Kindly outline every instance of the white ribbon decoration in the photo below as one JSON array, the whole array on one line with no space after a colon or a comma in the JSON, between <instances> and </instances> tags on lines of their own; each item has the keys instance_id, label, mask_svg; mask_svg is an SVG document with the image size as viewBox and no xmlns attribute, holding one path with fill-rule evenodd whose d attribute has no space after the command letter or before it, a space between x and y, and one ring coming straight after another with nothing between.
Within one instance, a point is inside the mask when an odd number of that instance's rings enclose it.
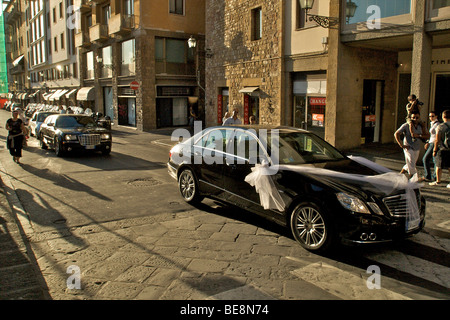
<instances>
[{"instance_id":1,"label":"white ribbon decoration","mask_svg":"<svg viewBox=\"0 0 450 320\"><path fill-rule=\"evenodd\" d=\"M255 188L260 197L260 202L264 209L276 209L282 212L286 210L286 205L275 185L271 176L280 170L296 172L303 174L316 175L332 178L336 178L366 187L375 189L387 195L397 190L405 190L405 197L407 205L406 229L409 230L417 227L420 222L420 212L414 190L420 188L423 184L418 183L418 178L416 174L410 181L406 176L392 171L369 160L362 157L349 157L353 160L372 169L380 171L385 173L373 176L345 173L319 168L306 166L284 165L273 166L269 167L267 163L258 164L252 168L252 172L246 176L245 181Z\"/></svg>"}]
</instances>

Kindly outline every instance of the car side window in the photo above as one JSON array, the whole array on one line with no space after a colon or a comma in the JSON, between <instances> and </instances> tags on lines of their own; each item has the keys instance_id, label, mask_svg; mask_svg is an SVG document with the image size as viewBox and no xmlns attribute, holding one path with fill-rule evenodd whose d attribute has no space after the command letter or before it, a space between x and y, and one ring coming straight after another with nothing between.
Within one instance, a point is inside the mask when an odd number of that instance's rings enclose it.
<instances>
[{"instance_id":1,"label":"car side window","mask_svg":"<svg viewBox=\"0 0 450 320\"><path fill-rule=\"evenodd\" d=\"M232 140L232 144L231 144L229 149L229 153L239 158L247 160L252 160L256 163L258 156L258 145L259 147L258 141L254 135L250 134L250 132L246 131L237 130Z\"/></svg>"},{"instance_id":2,"label":"car side window","mask_svg":"<svg viewBox=\"0 0 450 320\"><path fill-rule=\"evenodd\" d=\"M205 137L204 142L204 148L216 150L217 151L226 152L228 143L229 140L233 131L232 130L222 129L217 129L219 130L214 130L210 131L207 137Z\"/></svg>"}]
</instances>

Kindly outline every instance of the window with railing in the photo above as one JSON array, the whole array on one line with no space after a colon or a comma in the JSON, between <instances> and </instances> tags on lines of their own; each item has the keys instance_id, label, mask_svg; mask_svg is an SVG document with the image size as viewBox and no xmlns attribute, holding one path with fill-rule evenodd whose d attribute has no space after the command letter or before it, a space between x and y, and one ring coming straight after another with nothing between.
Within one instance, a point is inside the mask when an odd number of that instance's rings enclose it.
<instances>
[{"instance_id":1,"label":"window with railing","mask_svg":"<svg viewBox=\"0 0 450 320\"><path fill-rule=\"evenodd\" d=\"M187 45L187 41L183 39L159 38L155 38L155 50L156 72L158 74L195 75L195 58L193 50L188 50Z\"/></svg>"},{"instance_id":2,"label":"window with railing","mask_svg":"<svg viewBox=\"0 0 450 320\"><path fill-rule=\"evenodd\" d=\"M121 76L127 76L134 75L135 73L135 39L131 39L122 43L122 57L121 72Z\"/></svg>"},{"instance_id":3,"label":"window with railing","mask_svg":"<svg viewBox=\"0 0 450 320\"><path fill-rule=\"evenodd\" d=\"M94 55L93 51L91 51L86 53L86 67L87 65L86 79L94 79Z\"/></svg>"},{"instance_id":4,"label":"window with railing","mask_svg":"<svg viewBox=\"0 0 450 320\"><path fill-rule=\"evenodd\" d=\"M433 9L437 9L445 7L450 7L450 0L434 0L433 3Z\"/></svg>"},{"instance_id":5,"label":"window with railing","mask_svg":"<svg viewBox=\"0 0 450 320\"><path fill-rule=\"evenodd\" d=\"M102 77L104 78L108 78L112 77L112 66L113 68L112 61L112 48L111 46L107 46L107 47L102 48L102 61L103 65L102 72Z\"/></svg>"}]
</instances>

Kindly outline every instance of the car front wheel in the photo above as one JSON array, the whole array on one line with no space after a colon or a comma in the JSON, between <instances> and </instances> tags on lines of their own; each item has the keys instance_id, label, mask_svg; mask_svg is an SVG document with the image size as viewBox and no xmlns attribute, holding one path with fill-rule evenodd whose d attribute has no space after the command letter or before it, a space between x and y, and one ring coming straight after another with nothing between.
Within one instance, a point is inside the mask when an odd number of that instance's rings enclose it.
<instances>
[{"instance_id":1,"label":"car front wheel","mask_svg":"<svg viewBox=\"0 0 450 320\"><path fill-rule=\"evenodd\" d=\"M297 205L292 212L290 223L291 230L295 240L307 250L315 252L323 252L327 251L333 246L334 230L331 220L324 210L315 204L308 202L304 202Z\"/></svg>"},{"instance_id":2,"label":"car front wheel","mask_svg":"<svg viewBox=\"0 0 450 320\"><path fill-rule=\"evenodd\" d=\"M54 147L56 155L56 156L61 157L63 154L63 150L61 144L56 137L54 143Z\"/></svg>"},{"instance_id":3,"label":"car front wheel","mask_svg":"<svg viewBox=\"0 0 450 320\"><path fill-rule=\"evenodd\" d=\"M48 148L48 147L44 141L44 138L42 134L40 134L39 138L39 142L41 149L45 149L44 150Z\"/></svg>"},{"instance_id":4,"label":"car front wheel","mask_svg":"<svg viewBox=\"0 0 450 320\"><path fill-rule=\"evenodd\" d=\"M190 169L186 169L181 172L178 180L178 184L180 192L184 200L189 203L200 203L203 199L199 194L198 185L195 177L193 173Z\"/></svg>"}]
</instances>

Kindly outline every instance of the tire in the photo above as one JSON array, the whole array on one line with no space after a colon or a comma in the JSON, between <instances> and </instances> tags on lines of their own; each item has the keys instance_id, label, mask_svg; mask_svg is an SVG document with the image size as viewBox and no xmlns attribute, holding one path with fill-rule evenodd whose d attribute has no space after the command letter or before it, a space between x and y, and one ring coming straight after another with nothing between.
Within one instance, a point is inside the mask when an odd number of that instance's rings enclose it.
<instances>
[{"instance_id":1,"label":"tire","mask_svg":"<svg viewBox=\"0 0 450 320\"><path fill-rule=\"evenodd\" d=\"M39 142L41 149L47 150L48 148L49 147L45 144L43 135L41 133L39 137Z\"/></svg>"},{"instance_id":2,"label":"tire","mask_svg":"<svg viewBox=\"0 0 450 320\"><path fill-rule=\"evenodd\" d=\"M62 147L57 138L55 138L54 143L54 148L56 156L61 157L63 156L63 151Z\"/></svg>"},{"instance_id":3,"label":"tire","mask_svg":"<svg viewBox=\"0 0 450 320\"><path fill-rule=\"evenodd\" d=\"M102 149L102 155L106 156L110 155L111 151L111 148L108 149L104 148L106 149Z\"/></svg>"},{"instance_id":4,"label":"tire","mask_svg":"<svg viewBox=\"0 0 450 320\"><path fill-rule=\"evenodd\" d=\"M194 174L190 169L184 169L180 174L178 180L178 184L180 193L183 198L186 202L192 204L199 203L204 199L199 193L198 184Z\"/></svg>"},{"instance_id":5,"label":"tire","mask_svg":"<svg viewBox=\"0 0 450 320\"><path fill-rule=\"evenodd\" d=\"M290 220L290 225L291 231L296 241L300 243L301 246L311 252L322 253L330 250L335 244L334 240L335 238L335 228L332 221L327 213L316 204L309 202L302 202L293 208Z\"/></svg>"}]
</instances>

